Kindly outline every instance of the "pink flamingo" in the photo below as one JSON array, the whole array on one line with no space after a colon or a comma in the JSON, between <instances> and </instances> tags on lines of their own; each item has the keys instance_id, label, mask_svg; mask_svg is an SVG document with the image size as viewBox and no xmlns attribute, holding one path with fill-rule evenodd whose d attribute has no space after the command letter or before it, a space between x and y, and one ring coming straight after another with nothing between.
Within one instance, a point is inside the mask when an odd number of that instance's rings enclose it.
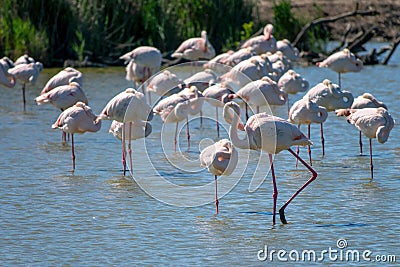
<instances>
[{"instance_id":1,"label":"pink flamingo","mask_svg":"<svg viewBox=\"0 0 400 267\"><path fill-rule=\"evenodd\" d=\"M218 109L219 107L223 107L226 103L238 97L232 90L229 86L223 83L219 83L209 87L203 91L203 95L208 103L215 107L216 111L216 121L217 137L219 138L220 134L219 133L219 128Z\"/></svg>"},{"instance_id":2,"label":"pink flamingo","mask_svg":"<svg viewBox=\"0 0 400 267\"><path fill-rule=\"evenodd\" d=\"M282 52L290 61L297 61L299 58L299 50L295 47L293 47L291 43L288 39L285 39L277 41L277 50Z\"/></svg>"},{"instance_id":3,"label":"pink flamingo","mask_svg":"<svg viewBox=\"0 0 400 267\"><path fill-rule=\"evenodd\" d=\"M90 107L85 104L81 102L77 102L74 106L68 108L62 112L56 121L52 126L53 129L59 129L67 133L71 134L72 150L72 171L76 170L75 169L75 162L74 139L74 133L96 132L100 130L101 126L101 121L96 121L97 117L92 111Z\"/></svg>"},{"instance_id":4,"label":"pink flamingo","mask_svg":"<svg viewBox=\"0 0 400 267\"><path fill-rule=\"evenodd\" d=\"M240 111L239 105L233 102L228 102L224 107L224 119L226 114L229 115L229 109L234 109L234 115L232 120L230 120L231 116L228 116L227 122L231 124L229 135L233 145L239 148L263 151L269 154L270 165L273 185L273 198L274 202L273 207L273 224L275 224L276 204L278 193L275 175L274 171L272 155L277 154L283 150L287 150L303 164L312 173L312 177L295 193L291 196L287 202L283 205L279 211L281 221L285 224L287 223L284 212L286 208L297 195L317 177L317 173L300 157L289 147L296 145L306 146L312 144L312 143L298 128L287 121L281 118L262 113L256 114L250 117L245 126L246 135L244 139L240 139L238 136L238 131Z\"/></svg>"},{"instance_id":5,"label":"pink flamingo","mask_svg":"<svg viewBox=\"0 0 400 267\"><path fill-rule=\"evenodd\" d=\"M339 87L341 87L341 73L354 72L360 72L363 67L363 63L360 59L356 58L354 54L350 52L350 50L346 48L344 50L334 53L324 60L316 63L316 66L321 67L327 67L334 71L338 73L339 81Z\"/></svg>"},{"instance_id":6,"label":"pink flamingo","mask_svg":"<svg viewBox=\"0 0 400 267\"><path fill-rule=\"evenodd\" d=\"M134 122L140 125L144 125L146 121L151 121L153 117L153 114L149 105L145 102L143 94L139 92L132 88L127 88L126 90L118 94L111 99L106 105L96 120L104 119L109 120L115 120L119 122L123 123L123 128L126 128L126 123L129 123L128 138L129 141L128 146L128 151L130 158L130 166L132 171L132 155L130 137L132 132L131 127ZM126 160L125 143L126 137L123 133L122 138L122 153L123 173L125 176L126 170ZM124 133L126 131L121 131Z\"/></svg>"},{"instance_id":7,"label":"pink flamingo","mask_svg":"<svg viewBox=\"0 0 400 267\"><path fill-rule=\"evenodd\" d=\"M25 54L21 56L15 60L14 65L26 64L35 63L35 60L27 54Z\"/></svg>"},{"instance_id":8,"label":"pink flamingo","mask_svg":"<svg viewBox=\"0 0 400 267\"><path fill-rule=\"evenodd\" d=\"M281 76L278 81L278 86L280 89L288 94L295 94L299 92L304 92L308 90L309 88L309 82L299 74L294 71L294 70L290 69ZM287 99L288 113L290 109L289 98Z\"/></svg>"},{"instance_id":9,"label":"pink flamingo","mask_svg":"<svg viewBox=\"0 0 400 267\"><path fill-rule=\"evenodd\" d=\"M382 102L377 100L372 94L368 93L363 93L365 94L361 95L354 99L353 104L352 104L350 109L374 108L382 107L386 109L387 109L387 106ZM348 109L336 109L335 112L337 116L344 116L348 113ZM363 153L362 144L362 133L360 130L359 135L360 155L364 154Z\"/></svg>"},{"instance_id":10,"label":"pink flamingo","mask_svg":"<svg viewBox=\"0 0 400 267\"><path fill-rule=\"evenodd\" d=\"M202 59L212 59L215 55L215 50L211 43L209 42L206 31L201 31L201 38L192 38L188 39L181 43L181 44L174 53L172 53L171 57L178 58L183 58L192 61Z\"/></svg>"},{"instance_id":11,"label":"pink flamingo","mask_svg":"<svg viewBox=\"0 0 400 267\"><path fill-rule=\"evenodd\" d=\"M247 84L242 88L236 92L236 95L245 101L246 113L246 121L249 117L248 112L248 105L255 105L257 109L256 113L259 113L259 107L267 105L284 105L286 102L288 97L287 93L279 89L277 83L270 78L266 76L259 80L253 81Z\"/></svg>"},{"instance_id":12,"label":"pink flamingo","mask_svg":"<svg viewBox=\"0 0 400 267\"><path fill-rule=\"evenodd\" d=\"M221 62L223 64L228 65L233 67L244 60L251 58L253 56L257 55L257 53L253 51L254 50L250 47L246 47L248 48L243 48L233 53Z\"/></svg>"},{"instance_id":13,"label":"pink flamingo","mask_svg":"<svg viewBox=\"0 0 400 267\"><path fill-rule=\"evenodd\" d=\"M52 77L51 77L42 90L40 94L44 94L59 86L66 85L70 84L71 82L75 82L82 86L82 73L79 71L71 67L68 67L62 70Z\"/></svg>"},{"instance_id":14,"label":"pink flamingo","mask_svg":"<svg viewBox=\"0 0 400 267\"><path fill-rule=\"evenodd\" d=\"M219 208L218 192L217 187L217 182L218 176L224 175L228 176L232 174L235 169L237 165L238 159L238 153L237 151L230 141L226 139L223 139L207 147L201 151L200 156L200 160L201 166L207 167L208 171L214 175L215 187L215 196L216 214L218 214Z\"/></svg>"},{"instance_id":15,"label":"pink flamingo","mask_svg":"<svg viewBox=\"0 0 400 267\"><path fill-rule=\"evenodd\" d=\"M206 63L203 66L204 69L212 69L218 71L222 70L221 71L221 72L225 71L226 67L224 66L223 65L225 60L229 58L234 52L233 50L228 50L227 52L220 54L216 56L211 59Z\"/></svg>"},{"instance_id":16,"label":"pink flamingo","mask_svg":"<svg viewBox=\"0 0 400 267\"><path fill-rule=\"evenodd\" d=\"M265 76L268 76L268 69L266 68L265 61L260 58L253 57L243 61L239 63L235 66L228 72L221 76L221 81L232 81L235 83L247 83L251 81L255 81L260 79Z\"/></svg>"},{"instance_id":17,"label":"pink flamingo","mask_svg":"<svg viewBox=\"0 0 400 267\"><path fill-rule=\"evenodd\" d=\"M7 57L2 57L4 58L0 59L0 84L1 84L7 87L12 88L15 86L16 81L14 76L9 73L8 72L9 69L14 67L14 63Z\"/></svg>"},{"instance_id":18,"label":"pink flamingo","mask_svg":"<svg viewBox=\"0 0 400 267\"><path fill-rule=\"evenodd\" d=\"M148 83L146 89L149 95L149 103L151 104L151 96L150 92L152 92L160 96L162 96L171 95L173 90L183 83L183 81L179 78L173 73L172 73L168 70L164 70L151 78ZM181 90L181 88L178 89Z\"/></svg>"},{"instance_id":19,"label":"pink flamingo","mask_svg":"<svg viewBox=\"0 0 400 267\"><path fill-rule=\"evenodd\" d=\"M379 143L385 143L388 139L390 132L394 126L395 123L392 117L385 108L381 107L377 108L373 108L353 109L349 110L347 114L346 113L348 122L354 125L359 131L363 132L366 137L369 138L370 148L370 163L371 179L373 179L373 173L372 150L372 138L376 138Z\"/></svg>"},{"instance_id":20,"label":"pink flamingo","mask_svg":"<svg viewBox=\"0 0 400 267\"><path fill-rule=\"evenodd\" d=\"M36 84L35 83L39 74L43 68L43 64L39 62L35 62L35 63L24 64L20 64L16 65L8 70L8 73L12 75L18 80L22 82L22 89L23 107L24 113L26 110L26 106L25 89L26 83Z\"/></svg>"},{"instance_id":21,"label":"pink flamingo","mask_svg":"<svg viewBox=\"0 0 400 267\"><path fill-rule=\"evenodd\" d=\"M319 106L308 98L304 97L293 104L289 112L289 118L288 120L290 123L297 124L299 129L301 124L305 124L308 125L308 137L310 140L310 123L319 123L321 126L321 142L323 145L324 141L322 123L326 121L328 114L327 110L323 107ZM311 150L309 145L308 149L310 165L312 166ZM297 147L296 154L300 153L299 152L299 147Z\"/></svg>"},{"instance_id":22,"label":"pink flamingo","mask_svg":"<svg viewBox=\"0 0 400 267\"><path fill-rule=\"evenodd\" d=\"M267 52L271 52L273 53L277 50L276 43L277 43L276 39L272 36L274 28L272 24L268 24L264 27L263 34L263 35L258 36L250 38L241 45L241 48L245 48L250 47L258 54L262 54Z\"/></svg>"}]
</instances>

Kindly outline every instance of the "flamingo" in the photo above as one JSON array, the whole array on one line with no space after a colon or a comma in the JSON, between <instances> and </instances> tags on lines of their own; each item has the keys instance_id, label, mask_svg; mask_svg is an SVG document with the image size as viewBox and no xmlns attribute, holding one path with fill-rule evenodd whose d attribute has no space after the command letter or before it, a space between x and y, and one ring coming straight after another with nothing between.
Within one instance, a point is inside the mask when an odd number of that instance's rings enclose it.
<instances>
[{"instance_id":1,"label":"flamingo","mask_svg":"<svg viewBox=\"0 0 400 267\"><path fill-rule=\"evenodd\" d=\"M190 138L188 120L188 115L190 114L192 106L192 101L198 102L198 98L193 93L193 99L189 99L189 95L188 90L184 92L180 92L167 97L158 102L158 103L153 109L154 113L160 115L163 123L176 123L176 126L174 138L174 151L176 151L177 138L178 126L179 122L185 119L187 120L186 130L188 146L188 150L190 147ZM190 90L196 91L198 90L192 87Z\"/></svg>"},{"instance_id":2,"label":"flamingo","mask_svg":"<svg viewBox=\"0 0 400 267\"><path fill-rule=\"evenodd\" d=\"M61 113L56 121L52 126L53 129L59 129L67 133L71 134L71 139L72 145L71 149L72 153L72 171L76 170L75 169L75 162L74 139L74 133L96 132L100 130L101 126L101 121L97 121L97 116L92 112L91 108L82 102L77 102L75 105L68 108Z\"/></svg>"},{"instance_id":3,"label":"flamingo","mask_svg":"<svg viewBox=\"0 0 400 267\"><path fill-rule=\"evenodd\" d=\"M201 166L206 166L210 173L214 175L215 187L215 198L216 214L218 214L219 208L218 192L217 187L217 182L218 176L224 175L228 176L232 174L235 169L237 165L238 159L238 152L232 144L228 139L223 139L218 141L202 150L200 154L200 160Z\"/></svg>"},{"instance_id":4,"label":"flamingo","mask_svg":"<svg viewBox=\"0 0 400 267\"><path fill-rule=\"evenodd\" d=\"M318 84L309 90L303 98L307 98L318 105L324 107L328 112L333 111L337 109L348 108L353 104L354 98L351 92L346 91L342 91L338 85L334 84L326 78L323 82ZM323 137L323 125L321 122L321 132L322 140L321 138L322 146L322 156L326 155L325 154L325 140Z\"/></svg>"},{"instance_id":5,"label":"flamingo","mask_svg":"<svg viewBox=\"0 0 400 267\"><path fill-rule=\"evenodd\" d=\"M219 83L209 87L203 91L203 95L208 103L215 107L216 111L216 121L217 137L219 138L220 134L219 133L219 128L218 109L219 107L223 107L226 103L238 97L232 90L232 89L224 83Z\"/></svg>"},{"instance_id":6,"label":"flamingo","mask_svg":"<svg viewBox=\"0 0 400 267\"><path fill-rule=\"evenodd\" d=\"M257 55L257 53L251 47L248 47L240 49L239 50L233 53L221 62L223 64L228 65L233 67L244 60L251 58L253 56Z\"/></svg>"},{"instance_id":7,"label":"flamingo","mask_svg":"<svg viewBox=\"0 0 400 267\"><path fill-rule=\"evenodd\" d=\"M352 104L350 109L374 108L382 107L386 109L387 109L387 106L382 102L377 100L372 94L368 93L365 93L361 95L354 99L353 104ZM343 116L347 114L349 110L345 109L337 109L339 110L335 110L336 115L339 116ZM362 133L360 130L359 135L360 155L364 154L363 153L362 146Z\"/></svg>"},{"instance_id":8,"label":"flamingo","mask_svg":"<svg viewBox=\"0 0 400 267\"><path fill-rule=\"evenodd\" d=\"M0 84L1 84L7 87L12 88L15 86L16 81L14 76L9 73L8 72L9 69L14 67L14 63L7 57L2 57L4 58L0 59Z\"/></svg>"},{"instance_id":9,"label":"flamingo","mask_svg":"<svg viewBox=\"0 0 400 267\"><path fill-rule=\"evenodd\" d=\"M130 166L132 171L132 158L130 137L131 133L131 127L133 123L136 123L144 126L145 121L151 121L153 117L153 114L149 105L145 102L143 94L139 92L132 88L127 88L126 90L118 94L111 99L106 105L98 117L97 121L102 119L111 120L115 120L124 124L122 128L126 128L126 123L129 123L130 126L128 132L129 132L128 139L129 140L128 147L128 151L130 158ZM123 133L122 138L122 152L123 174L125 175L126 171L125 144L126 137Z\"/></svg>"},{"instance_id":10,"label":"flamingo","mask_svg":"<svg viewBox=\"0 0 400 267\"><path fill-rule=\"evenodd\" d=\"M313 168L309 165L289 147L296 145L306 146L313 144L296 126L281 118L269 115L266 113L259 113L251 116L244 127L246 134L245 139L239 139L238 134L240 111L239 105L233 102L228 102L224 107L224 117L231 126L229 130L229 136L233 145L239 148L263 151L269 154L270 165L273 185L273 224L275 224L276 204L278 193L274 171L272 155L277 154L283 150L287 150L295 157L312 173L312 177L299 189L289 199L279 210L280 218L283 224L287 223L284 212L286 207L290 204L292 200L312 182L316 179L317 175ZM230 115L230 109L234 109L233 120Z\"/></svg>"},{"instance_id":11,"label":"flamingo","mask_svg":"<svg viewBox=\"0 0 400 267\"><path fill-rule=\"evenodd\" d=\"M209 69L205 69L202 71L198 72L187 78L183 82L186 87L196 86L197 89L201 92L202 92L207 88L218 81L218 76L213 70Z\"/></svg>"},{"instance_id":12,"label":"flamingo","mask_svg":"<svg viewBox=\"0 0 400 267\"><path fill-rule=\"evenodd\" d=\"M326 121L328 114L327 110L323 107L319 106L308 98L304 97L293 104L289 112L289 118L288 120L290 123L297 124L299 129L301 124L305 124L308 125L308 137L310 140L310 123L319 123L321 126L321 142L323 145L324 141L322 123ZM311 150L309 145L308 149L310 165L312 166ZM297 147L296 154L300 153L299 152L299 147Z\"/></svg>"},{"instance_id":13,"label":"flamingo","mask_svg":"<svg viewBox=\"0 0 400 267\"><path fill-rule=\"evenodd\" d=\"M71 84L69 83L73 82L77 82L81 87L83 83L82 80L82 73L79 71L71 67L68 67L62 70L52 77L51 77L42 90L40 94L44 94L59 86Z\"/></svg>"},{"instance_id":14,"label":"flamingo","mask_svg":"<svg viewBox=\"0 0 400 267\"><path fill-rule=\"evenodd\" d=\"M24 113L26 110L26 106L25 89L26 83L36 84L35 83L39 74L43 68L43 64L39 62L35 62L35 63L24 64L20 64L16 65L8 70L8 73L12 75L18 80L22 82L22 89L23 107Z\"/></svg>"},{"instance_id":15,"label":"flamingo","mask_svg":"<svg viewBox=\"0 0 400 267\"><path fill-rule=\"evenodd\" d=\"M373 179L373 173L372 150L372 138L376 138L379 143L385 143L388 139L390 132L394 126L395 123L392 117L386 109L382 107L376 108L350 109L347 115L348 122L352 124L367 137L369 138L370 148L370 165L371 179Z\"/></svg>"},{"instance_id":16,"label":"flamingo","mask_svg":"<svg viewBox=\"0 0 400 267\"><path fill-rule=\"evenodd\" d=\"M41 105L46 103L50 103L63 111L78 102L84 102L87 106L88 102L87 97L81 88L80 84L76 82L72 82L67 85L63 85L56 87L50 91L35 98L38 105Z\"/></svg>"},{"instance_id":17,"label":"flamingo","mask_svg":"<svg viewBox=\"0 0 400 267\"><path fill-rule=\"evenodd\" d=\"M241 48L245 48L250 47L258 54L262 54L268 52L275 52L277 48L276 46L277 40L272 36L274 28L272 24L268 24L264 27L263 34L264 35L253 37L244 42L241 46Z\"/></svg>"},{"instance_id":18,"label":"flamingo","mask_svg":"<svg viewBox=\"0 0 400 267\"><path fill-rule=\"evenodd\" d=\"M268 76L268 71L265 64L265 61L258 58L253 57L243 61L239 63L235 66L228 72L221 76L221 81L231 81L235 83L245 84L251 81L255 81L260 79L265 76Z\"/></svg>"},{"instance_id":19,"label":"flamingo","mask_svg":"<svg viewBox=\"0 0 400 267\"><path fill-rule=\"evenodd\" d=\"M309 82L299 74L294 71L294 70L290 69L281 76L278 81L278 86L280 89L288 94L295 94L299 92L304 92L308 90L309 88ZM289 99L288 97L287 103L288 109L288 113L290 109Z\"/></svg>"},{"instance_id":20,"label":"flamingo","mask_svg":"<svg viewBox=\"0 0 400 267\"><path fill-rule=\"evenodd\" d=\"M126 80L130 81L134 81L135 89L139 84L143 83L153 75L159 71L161 67L162 57L161 52L157 48L149 46L140 46L129 52L121 56L120 59L125 60L125 63L128 63L126 70ZM146 94L143 87L143 94Z\"/></svg>"},{"instance_id":21,"label":"flamingo","mask_svg":"<svg viewBox=\"0 0 400 267\"><path fill-rule=\"evenodd\" d=\"M223 63L227 58L235 52L232 50L228 50L227 52L220 54L216 56L211 59L206 63L203 66L204 69L212 69L218 71L222 70L221 71L221 72L225 71L226 67L221 65L225 64Z\"/></svg>"},{"instance_id":22,"label":"flamingo","mask_svg":"<svg viewBox=\"0 0 400 267\"><path fill-rule=\"evenodd\" d=\"M203 30L200 38L192 38L188 39L181 43L177 49L171 56L175 58L183 58L192 61L202 59L212 59L215 55L215 49L209 41L207 36L207 32Z\"/></svg>"},{"instance_id":23,"label":"flamingo","mask_svg":"<svg viewBox=\"0 0 400 267\"><path fill-rule=\"evenodd\" d=\"M277 50L282 52L284 56L285 56L291 61L297 61L299 58L299 50L295 47L293 47L291 43L288 39L285 39L277 41Z\"/></svg>"},{"instance_id":24,"label":"flamingo","mask_svg":"<svg viewBox=\"0 0 400 267\"><path fill-rule=\"evenodd\" d=\"M150 92L152 92L160 96L170 95L172 94L174 90L171 90L176 88L184 82L179 78L173 73L172 73L168 70L164 70L151 78L148 83L146 89L149 95L149 103L151 103ZM181 90L181 88L178 89Z\"/></svg>"},{"instance_id":25,"label":"flamingo","mask_svg":"<svg viewBox=\"0 0 400 267\"><path fill-rule=\"evenodd\" d=\"M15 60L14 65L26 64L35 63L36 61L31 57L27 54L25 54L21 56Z\"/></svg>"},{"instance_id":26,"label":"flamingo","mask_svg":"<svg viewBox=\"0 0 400 267\"><path fill-rule=\"evenodd\" d=\"M316 63L316 66L321 67L327 67L334 71L338 73L339 87L341 87L341 73L354 72L360 72L363 67L363 62L359 59L352 53L351 53L349 49L345 48L344 50L334 53L324 60Z\"/></svg>"},{"instance_id":27,"label":"flamingo","mask_svg":"<svg viewBox=\"0 0 400 267\"><path fill-rule=\"evenodd\" d=\"M277 83L270 78L266 76L259 80L253 81L247 84L242 88L236 92L236 95L245 101L246 111L246 121L249 117L248 112L248 105L255 105L257 109L256 113L259 113L259 107L267 105L282 105L286 103L288 97L287 93L279 89Z\"/></svg>"}]
</instances>

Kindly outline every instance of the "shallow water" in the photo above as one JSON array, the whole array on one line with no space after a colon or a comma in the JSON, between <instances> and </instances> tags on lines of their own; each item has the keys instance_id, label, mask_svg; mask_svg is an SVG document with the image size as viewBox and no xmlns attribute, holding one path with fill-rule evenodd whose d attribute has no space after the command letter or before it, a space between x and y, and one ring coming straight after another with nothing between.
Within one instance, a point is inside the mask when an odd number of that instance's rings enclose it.
<instances>
[{"instance_id":1,"label":"shallow water","mask_svg":"<svg viewBox=\"0 0 400 267\"><path fill-rule=\"evenodd\" d=\"M35 86L27 86L27 113L22 112L20 85L13 89L1 88L0 111L1 160L0 169L2 184L0 188L1 260L3 266L74 266L191 265L266 265L272 263L259 261L256 254L267 245L269 250L299 251L314 250L319 257L322 250L335 249L344 253L349 250L372 251L371 259L381 255L396 255L399 262L400 206L400 137L397 125L392 131L388 143L380 144L373 140L375 179L370 181L368 149L368 140L364 137L365 156L359 156L358 133L354 127L331 113L324 125L326 144L326 156L322 159L318 125L312 125L313 155L313 166L319 177L286 208L287 225L281 225L278 215L276 226L272 227L272 189L267 155L263 155L257 169L259 153L240 150L240 167L231 176L219 179L220 213L214 217L214 179L204 168L199 167L199 150L216 139L214 116L214 109L205 103L203 109L205 116L202 129L198 118L190 122L191 148L188 153L184 127L180 133L179 143L184 155L172 152L174 125L166 125L163 130L159 116L153 119L153 132L148 139L133 141L133 170L136 181L121 175L120 142L107 132L111 121L104 121L100 132L76 135L76 172L71 172L70 145L61 145L61 131L52 130L51 125L60 113L52 105L36 106L33 100L50 77L60 69L44 69ZM365 92L370 92L386 103L395 120L399 118L400 53L397 51L388 66L367 66L361 72L342 75L342 87L357 96ZM112 97L130 85L124 78L124 67L100 69L82 69L84 76L84 89L93 110L98 113ZM275 157L275 171L278 182L278 208L311 176L303 166L296 169L294 159L286 150ZM327 78L337 83L337 74L327 69L296 66L296 70L309 80L311 86ZM344 265L365 266L372 263L329 259L325 253L324 262L333 265L338 261ZM340 250L336 244L339 239L346 239L348 247ZM272 109L279 116L285 117L285 106ZM283 264L275 252L273 265ZM291 104L303 95L290 96ZM300 153L305 159L308 152L303 148ZM151 197L141 188L148 188L152 193ZM249 191L250 181L254 189L259 185L259 189ZM176 189L165 181L181 186ZM228 137L225 129L221 137ZM209 204L201 205L203 200ZM267 175L261 186L262 178Z\"/></svg>"}]
</instances>

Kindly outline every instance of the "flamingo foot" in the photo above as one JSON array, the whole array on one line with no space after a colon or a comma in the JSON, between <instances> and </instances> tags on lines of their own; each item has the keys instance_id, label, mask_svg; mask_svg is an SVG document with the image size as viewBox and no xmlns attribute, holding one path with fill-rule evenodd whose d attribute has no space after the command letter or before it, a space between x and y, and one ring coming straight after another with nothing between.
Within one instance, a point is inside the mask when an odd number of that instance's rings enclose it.
<instances>
[{"instance_id":1,"label":"flamingo foot","mask_svg":"<svg viewBox=\"0 0 400 267\"><path fill-rule=\"evenodd\" d=\"M283 224L287 224L288 223L285 217L284 210L282 207L279 211L280 219Z\"/></svg>"}]
</instances>

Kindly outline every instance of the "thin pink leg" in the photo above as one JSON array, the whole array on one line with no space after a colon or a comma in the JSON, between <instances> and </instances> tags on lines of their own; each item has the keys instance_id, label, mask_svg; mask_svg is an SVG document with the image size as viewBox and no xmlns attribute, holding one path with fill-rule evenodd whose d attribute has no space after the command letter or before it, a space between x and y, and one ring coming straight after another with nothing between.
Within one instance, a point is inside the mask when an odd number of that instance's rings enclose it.
<instances>
[{"instance_id":1,"label":"thin pink leg","mask_svg":"<svg viewBox=\"0 0 400 267\"><path fill-rule=\"evenodd\" d=\"M322 155L324 158L325 154L325 142L323 130L323 123L321 123L320 126L320 133L321 139L322 151Z\"/></svg>"},{"instance_id":2,"label":"thin pink leg","mask_svg":"<svg viewBox=\"0 0 400 267\"><path fill-rule=\"evenodd\" d=\"M62 131L62 143L65 144L66 142L66 132Z\"/></svg>"},{"instance_id":3,"label":"thin pink leg","mask_svg":"<svg viewBox=\"0 0 400 267\"><path fill-rule=\"evenodd\" d=\"M23 83L22 87L22 91L23 105L23 110L25 113L26 109L26 104L25 89L25 83Z\"/></svg>"},{"instance_id":4,"label":"thin pink leg","mask_svg":"<svg viewBox=\"0 0 400 267\"><path fill-rule=\"evenodd\" d=\"M190 149L190 136L189 129L189 125L188 116L186 119L187 124L186 122L186 131L187 135L188 147L187 151L191 150Z\"/></svg>"},{"instance_id":5,"label":"thin pink leg","mask_svg":"<svg viewBox=\"0 0 400 267\"><path fill-rule=\"evenodd\" d=\"M338 83L340 89L341 87L341 74L339 71L338 75L339 79L339 85Z\"/></svg>"},{"instance_id":6,"label":"thin pink leg","mask_svg":"<svg viewBox=\"0 0 400 267\"><path fill-rule=\"evenodd\" d=\"M371 181L373 178L373 170L374 166L373 168L372 152L372 140L370 137L369 141L370 145L370 165L371 177Z\"/></svg>"},{"instance_id":7,"label":"thin pink leg","mask_svg":"<svg viewBox=\"0 0 400 267\"><path fill-rule=\"evenodd\" d=\"M359 140L360 152L360 156L363 154L363 150L362 145L363 147L362 140L362 133L363 132L359 131Z\"/></svg>"},{"instance_id":8,"label":"thin pink leg","mask_svg":"<svg viewBox=\"0 0 400 267\"><path fill-rule=\"evenodd\" d=\"M75 169L75 159L74 144L74 134L71 134L72 150L71 148L72 152L72 169L73 167L72 171L76 170Z\"/></svg>"},{"instance_id":9,"label":"thin pink leg","mask_svg":"<svg viewBox=\"0 0 400 267\"><path fill-rule=\"evenodd\" d=\"M215 200L216 210L216 214L218 214L219 210L219 202L218 198L217 183L217 177L215 174Z\"/></svg>"},{"instance_id":10,"label":"thin pink leg","mask_svg":"<svg viewBox=\"0 0 400 267\"><path fill-rule=\"evenodd\" d=\"M300 149L299 146L296 146L296 154L298 157ZM296 169L298 166L298 160L296 157ZM298 128L300 131L300 128L301 124L298 124Z\"/></svg>"},{"instance_id":11,"label":"thin pink leg","mask_svg":"<svg viewBox=\"0 0 400 267\"><path fill-rule=\"evenodd\" d=\"M220 136L220 129L219 125L218 112L218 107L216 107L216 124L217 134L217 138L221 137Z\"/></svg>"},{"instance_id":12,"label":"thin pink leg","mask_svg":"<svg viewBox=\"0 0 400 267\"><path fill-rule=\"evenodd\" d=\"M129 129L128 146L128 151L130 163L130 171L133 172L132 169L133 165L132 160L132 154L131 143L132 127L132 122L129 122Z\"/></svg>"},{"instance_id":13,"label":"thin pink leg","mask_svg":"<svg viewBox=\"0 0 400 267\"><path fill-rule=\"evenodd\" d=\"M276 179L274 171L273 162L272 154L269 154L270 167L271 171L273 187L273 221L273 225L275 225L276 221L276 208L278 193L276 182Z\"/></svg>"},{"instance_id":14,"label":"thin pink leg","mask_svg":"<svg viewBox=\"0 0 400 267\"><path fill-rule=\"evenodd\" d=\"M176 152L177 140L178 127L178 123L177 121L176 126L174 138L174 152Z\"/></svg>"},{"instance_id":15,"label":"thin pink leg","mask_svg":"<svg viewBox=\"0 0 400 267\"><path fill-rule=\"evenodd\" d=\"M201 109L199 114L200 118L200 126L202 129L203 125L203 116L202 111Z\"/></svg>"},{"instance_id":16,"label":"thin pink leg","mask_svg":"<svg viewBox=\"0 0 400 267\"><path fill-rule=\"evenodd\" d=\"M310 145L308 145L308 149L309 159L310 164L312 167L312 162L311 149ZM308 124L308 139L310 139L310 124Z\"/></svg>"},{"instance_id":17,"label":"thin pink leg","mask_svg":"<svg viewBox=\"0 0 400 267\"><path fill-rule=\"evenodd\" d=\"M122 139L121 144L122 142L122 156L123 172L124 177L126 173L126 159L125 142L125 131L126 125L127 124L123 123Z\"/></svg>"},{"instance_id":18,"label":"thin pink leg","mask_svg":"<svg viewBox=\"0 0 400 267\"><path fill-rule=\"evenodd\" d=\"M295 152L291 149L289 147L288 151L293 155L308 169L309 169L312 174L312 177L299 189L293 194L287 202L283 205L279 211L280 217L281 220L283 224L286 224L287 222L284 213L285 208L289 205L292 200L313 181L316 179L317 175L317 174L313 168L304 161L301 157L297 156Z\"/></svg>"},{"instance_id":19,"label":"thin pink leg","mask_svg":"<svg viewBox=\"0 0 400 267\"><path fill-rule=\"evenodd\" d=\"M245 105L246 117L246 122L249 118L248 109L248 105L246 101Z\"/></svg>"}]
</instances>

